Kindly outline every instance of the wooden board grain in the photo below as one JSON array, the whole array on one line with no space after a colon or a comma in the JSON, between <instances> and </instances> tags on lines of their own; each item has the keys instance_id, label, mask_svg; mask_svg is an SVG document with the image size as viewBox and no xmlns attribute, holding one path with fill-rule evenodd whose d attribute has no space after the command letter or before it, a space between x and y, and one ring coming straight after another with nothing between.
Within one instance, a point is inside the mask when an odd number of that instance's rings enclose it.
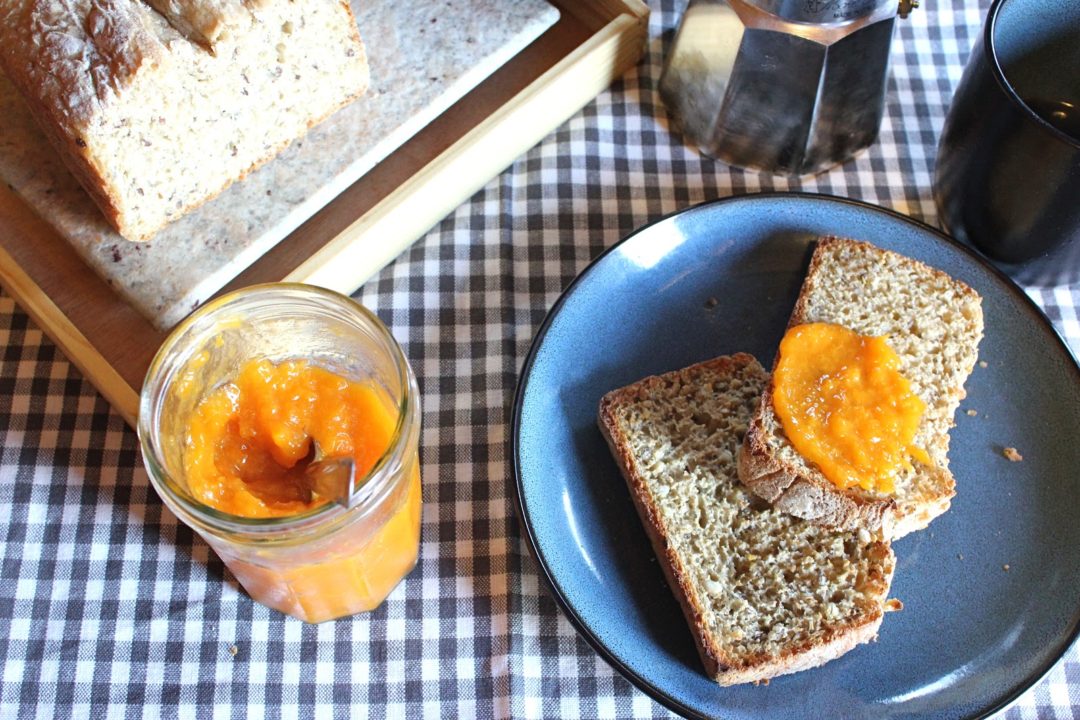
<instances>
[{"instance_id":1,"label":"wooden board grain","mask_svg":"<svg viewBox=\"0 0 1080 720\"><path fill-rule=\"evenodd\" d=\"M108 285L89 269L52 227L32 212L9 188L0 186L0 284L31 317L132 426L137 416L138 392L151 359L164 338L140 313L121 299Z\"/></svg>"},{"instance_id":2,"label":"wooden board grain","mask_svg":"<svg viewBox=\"0 0 1080 720\"><path fill-rule=\"evenodd\" d=\"M298 279L350 293L520 155L635 64L644 50L648 9L638 0L557 0L562 17L555 26L383 161L225 287L223 292L260 282ZM164 336L86 267L55 232L7 188L0 188L0 283L132 425L137 417L138 394L145 372Z\"/></svg>"}]
</instances>

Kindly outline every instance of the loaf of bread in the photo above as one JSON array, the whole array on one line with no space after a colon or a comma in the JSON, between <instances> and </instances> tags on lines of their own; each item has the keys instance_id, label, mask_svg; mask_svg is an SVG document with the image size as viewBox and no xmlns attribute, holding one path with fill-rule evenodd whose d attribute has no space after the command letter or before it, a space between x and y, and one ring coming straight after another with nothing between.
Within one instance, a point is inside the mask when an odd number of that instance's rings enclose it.
<instances>
[{"instance_id":1,"label":"loaf of bread","mask_svg":"<svg viewBox=\"0 0 1080 720\"><path fill-rule=\"evenodd\" d=\"M768 379L764 370L750 355L740 354L711 360L665 375L650 377L605 395L599 406L599 426L616 459L669 584L679 600L708 674L722 685L759 681L820 665L873 638L881 622L894 568L894 556L887 542L870 540L869 534L828 529L798 519L764 503L737 481L735 456Z\"/></svg>"},{"instance_id":2,"label":"loaf of bread","mask_svg":"<svg viewBox=\"0 0 1080 720\"><path fill-rule=\"evenodd\" d=\"M364 92L369 79L365 52L348 3L336 0L4 0L0 2L0 66L25 98L33 114L70 169L119 233L130 240L145 240L169 222L202 203L278 153L307 129Z\"/></svg>"},{"instance_id":3,"label":"loaf of bread","mask_svg":"<svg viewBox=\"0 0 1080 720\"><path fill-rule=\"evenodd\" d=\"M983 331L981 298L972 288L925 264L866 243L828 237L818 242L788 327L813 322L838 324L864 336L884 336L901 361L900 371L911 383L911 389L926 405L913 444L927 451L932 464L916 462L896 478L894 493L887 495L855 486L841 491L791 445L774 410L772 383L763 394L748 431L739 462L739 476L744 484L778 509L823 525L845 529L863 528L895 539L925 526L948 509L956 486L948 465L949 430L954 423L954 413L965 394L964 383L974 365Z\"/></svg>"}]
</instances>

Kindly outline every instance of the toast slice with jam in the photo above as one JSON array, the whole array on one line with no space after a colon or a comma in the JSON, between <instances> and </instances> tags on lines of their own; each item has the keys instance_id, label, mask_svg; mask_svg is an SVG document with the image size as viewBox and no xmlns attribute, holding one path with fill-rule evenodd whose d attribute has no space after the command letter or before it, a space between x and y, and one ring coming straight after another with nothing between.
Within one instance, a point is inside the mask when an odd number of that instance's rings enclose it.
<instances>
[{"instance_id":1,"label":"toast slice with jam","mask_svg":"<svg viewBox=\"0 0 1080 720\"><path fill-rule=\"evenodd\" d=\"M965 394L964 383L973 368L983 331L981 298L972 288L925 264L864 242L830 237L819 240L788 326L822 322L841 326L863 336L884 337L900 359L900 371L925 406L913 441L926 455L896 473L892 493L856 486L841 488L797 450L787 435L774 405L774 381L770 379L747 430L738 463L739 478L752 491L778 509L815 523L842 529L864 529L894 539L924 527L949 508L956 484L948 466L949 430L954 424L954 413Z\"/></svg>"}]
</instances>

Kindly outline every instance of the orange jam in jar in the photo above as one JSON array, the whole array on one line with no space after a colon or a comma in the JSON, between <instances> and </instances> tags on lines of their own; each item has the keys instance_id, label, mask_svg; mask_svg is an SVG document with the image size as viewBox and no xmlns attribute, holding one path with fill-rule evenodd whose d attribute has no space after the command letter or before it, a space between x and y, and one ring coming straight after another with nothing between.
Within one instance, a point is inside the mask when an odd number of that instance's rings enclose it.
<instances>
[{"instance_id":1,"label":"orange jam in jar","mask_svg":"<svg viewBox=\"0 0 1080 720\"><path fill-rule=\"evenodd\" d=\"M926 405L912 390L910 381L900 373L900 359L884 337L863 336L839 325L811 323L791 327L783 338L773 380L773 404L788 440L803 457L815 463L828 480L843 490L854 486L888 495L894 492L897 473L911 468L913 460L930 465L929 455L913 443Z\"/></svg>"},{"instance_id":2,"label":"orange jam in jar","mask_svg":"<svg viewBox=\"0 0 1080 720\"><path fill-rule=\"evenodd\" d=\"M197 500L224 512L245 517L282 517L299 514L329 501L313 494L301 475L316 447L321 457L352 457L359 475L367 474L390 445L395 418L392 403L373 383L353 381L304 360L288 360L278 364L254 358L241 366L235 378L202 397L191 417L184 452L184 469L188 489Z\"/></svg>"},{"instance_id":3,"label":"orange jam in jar","mask_svg":"<svg viewBox=\"0 0 1080 720\"><path fill-rule=\"evenodd\" d=\"M345 296L305 286L282 284L249 288L209 304L178 327L158 352L144 385L139 422L140 440L151 481L167 505L210 544L255 601L313 623L375 609L415 565L419 551L421 491L418 457L419 413L416 381L397 344L376 317ZM314 494L302 479L303 468L316 456L351 456L360 479L357 502L348 508Z\"/></svg>"}]
</instances>

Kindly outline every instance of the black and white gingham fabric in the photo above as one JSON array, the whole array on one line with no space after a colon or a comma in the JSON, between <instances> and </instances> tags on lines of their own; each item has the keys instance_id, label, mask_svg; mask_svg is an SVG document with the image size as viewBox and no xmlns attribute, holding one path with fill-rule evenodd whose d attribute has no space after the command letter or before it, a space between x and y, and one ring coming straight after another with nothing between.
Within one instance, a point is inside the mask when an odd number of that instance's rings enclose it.
<instances>
[{"instance_id":1,"label":"black and white gingham fabric","mask_svg":"<svg viewBox=\"0 0 1080 720\"><path fill-rule=\"evenodd\" d=\"M609 668L575 632L550 599L524 546L511 507L508 420L516 377L535 330L563 287L598 253L650 219L700 201L738 193L799 188L864 199L935 223L930 187L936 140L953 89L985 14L986 0L941 0L913 13L896 38L888 110L878 145L841 168L802 182L738 171L699 156L671 132L656 93L662 58L685 3L655 2L648 53L642 65L520 159L356 294L388 323L416 368L424 400L422 456L425 483L421 564L375 613L317 626L307 626L252 603L205 545L161 506L139 462L135 435L7 296L0 296L0 617L0 718L252 717L585 718L668 717L668 713ZM1009 718L1073 718L1080 714L1080 653L1075 649L1004 715ZM1080 348L1080 287L1031 293L1075 348Z\"/></svg>"}]
</instances>

